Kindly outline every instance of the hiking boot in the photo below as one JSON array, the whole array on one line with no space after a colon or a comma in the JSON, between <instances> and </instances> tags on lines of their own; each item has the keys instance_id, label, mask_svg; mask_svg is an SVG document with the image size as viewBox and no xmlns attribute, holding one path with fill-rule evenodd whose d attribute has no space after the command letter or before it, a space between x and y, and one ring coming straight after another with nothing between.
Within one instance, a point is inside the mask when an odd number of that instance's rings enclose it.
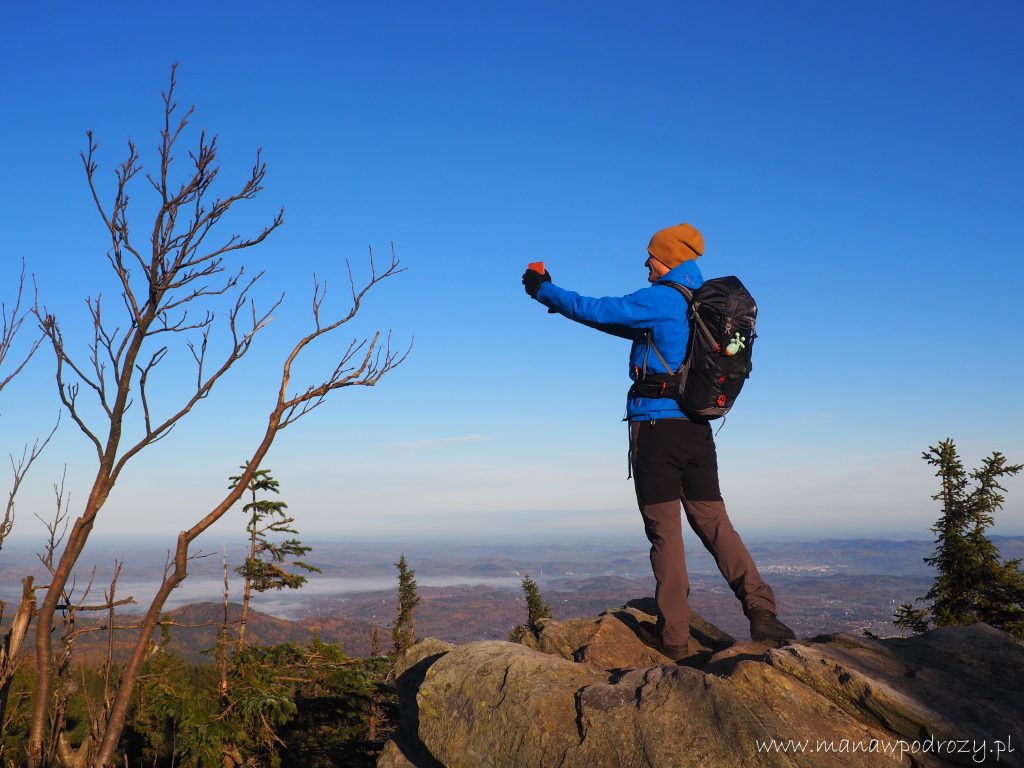
<instances>
[{"instance_id":1,"label":"hiking boot","mask_svg":"<svg viewBox=\"0 0 1024 768\"><path fill-rule=\"evenodd\" d=\"M649 623L645 622L640 622L633 631L642 642L675 661L679 661L689 656L690 652L688 643L673 645L663 643L659 634L656 629L651 629Z\"/></svg>"},{"instance_id":2,"label":"hiking boot","mask_svg":"<svg viewBox=\"0 0 1024 768\"><path fill-rule=\"evenodd\" d=\"M676 662L682 661L690 656L690 651L689 644L677 645L673 645L661 644L658 648L659 652Z\"/></svg>"},{"instance_id":3,"label":"hiking boot","mask_svg":"<svg viewBox=\"0 0 1024 768\"><path fill-rule=\"evenodd\" d=\"M779 620L774 612L764 608L750 608L748 615L750 626L750 632L752 640L774 642L795 639L795 634L793 630Z\"/></svg>"}]
</instances>

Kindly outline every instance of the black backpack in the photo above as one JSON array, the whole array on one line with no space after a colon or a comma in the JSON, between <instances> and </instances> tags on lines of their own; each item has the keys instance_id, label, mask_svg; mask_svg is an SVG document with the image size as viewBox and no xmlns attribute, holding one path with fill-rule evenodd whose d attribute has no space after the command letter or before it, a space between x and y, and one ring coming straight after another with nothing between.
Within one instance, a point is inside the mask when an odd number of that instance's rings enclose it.
<instances>
[{"instance_id":1,"label":"black backpack","mask_svg":"<svg viewBox=\"0 0 1024 768\"><path fill-rule=\"evenodd\" d=\"M645 373L633 386L634 395L646 397L669 397L677 400L682 411L692 418L710 420L724 416L732 407L752 369L752 348L756 333L757 305L738 277L729 276L708 280L696 291L671 281L655 283L673 288L686 298L688 305L689 340L684 360L678 371L673 372L658 350L648 332L647 339L650 347L669 374Z\"/></svg>"}]
</instances>

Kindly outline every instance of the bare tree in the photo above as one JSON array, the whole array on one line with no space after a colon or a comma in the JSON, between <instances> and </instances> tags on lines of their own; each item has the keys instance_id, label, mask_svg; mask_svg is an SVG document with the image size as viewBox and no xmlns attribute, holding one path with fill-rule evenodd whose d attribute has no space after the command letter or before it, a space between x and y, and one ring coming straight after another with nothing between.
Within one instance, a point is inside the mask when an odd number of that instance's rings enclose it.
<instances>
[{"instance_id":1,"label":"bare tree","mask_svg":"<svg viewBox=\"0 0 1024 768\"><path fill-rule=\"evenodd\" d=\"M20 357L20 361L16 358L13 368L5 373L4 366L15 342L17 336L30 312L22 309L25 283L25 263L22 261L17 290L13 307L9 310L6 303L0 304L0 392L4 389L25 367L40 346L43 336L38 336L30 344L27 352ZM13 528L15 500L19 488L32 464L38 457L56 429L56 425L48 437L41 443L37 440L30 449L26 446L19 462L11 455L13 479L3 517L0 521L0 549ZM0 600L0 617L3 612L3 604Z\"/></svg>"},{"instance_id":2,"label":"bare tree","mask_svg":"<svg viewBox=\"0 0 1024 768\"><path fill-rule=\"evenodd\" d=\"M142 169L134 143L129 142L127 158L116 167L113 201L103 204L97 182L96 144L90 131L82 160L93 200L110 238L108 260L119 283L122 326L111 324L98 297L87 301L93 332L87 355L74 354L65 344L58 319L37 304L35 312L55 354L57 392L72 419L95 449L99 465L81 515L75 520L39 610L36 631L36 680L29 744L29 765L47 765L45 743L53 725L49 711L56 674L51 636L55 611L99 514L127 463L143 450L167 436L249 350L256 335L265 328L281 298L266 311L258 311L248 294L260 275L246 279L243 267L229 267L228 260L260 243L283 223L281 211L258 234L247 238L235 235L214 242L213 231L234 205L258 196L267 170L258 153L250 174L233 194L215 197L217 139L200 134L197 148L189 153L190 169L181 182L172 181L173 154L194 110L178 118L174 98L175 68L163 100L163 123L158 148L159 170L144 176L159 197L159 207L143 243L129 225L129 186ZM330 393L347 386L372 386L404 360L409 351L392 352L388 335L352 340L334 367L321 380L295 392L291 387L292 366L309 345L339 329L356 316L369 289L402 271L392 247L390 263L379 271L370 252L370 276L357 284L349 266L350 308L329 320L322 317L327 285L314 279L311 329L294 344L283 363L276 402L269 409L266 428L236 486L178 536L173 559L142 621L138 638L113 690L93 765L111 766L133 692L168 594L186 578L190 544L238 501L280 431L322 404ZM148 387L176 336L190 350L195 366L194 386L160 417ZM125 419L133 402L139 404L139 436L128 439ZM213 362L216 327L227 336L226 350ZM218 317L214 306L219 299L228 301L227 317ZM99 408L87 408L81 396L87 393Z\"/></svg>"},{"instance_id":3,"label":"bare tree","mask_svg":"<svg viewBox=\"0 0 1024 768\"><path fill-rule=\"evenodd\" d=\"M104 702L109 700L109 677L112 664L113 630L124 628L114 625L114 612L118 606L135 603L133 597L114 599L114 592L121 567L120 563L115 561L113 581L101 604L89 604L85 603L92 591L95 572L94 567L80 595L75 579L62 591L57 607L61 617L62 630L54 662L55 687L49 704L51 720L50 737L44 746L44 762L58 761L67 768L83 768L94 755L99 736L106 721L106 716L88 697L86 686L75 679L71 663L78 639L82 634L103 631L108 633L108 657L101 672L104 678ZM56 569L55 558L67 535L69 511L69 497L65 491L65 476L59 484L54 483L55 513L51 520L40 519L48 532L42 554L36 554L40 562L52 578ZM71 697L80 692L84 696L89 727L85 737L77 748L72 746L65 727ZM108 612L107 625L79 627L78 614L92 612Z\"/></svg>"},{"instance_id":4,"label":"bare tree","mask_svg":"<svg viewBox=\"0 0 1024 768\"><path fill-rule=\"evenodd\" d=\"M22 580L22 593L19 604L10 626L0 642L0 735L5 731L7 706L11 684L36 607L34 577L28 576ZM22 308L26 275L24 259L21 266L14 303L10 310L5 302L0 305L0 392L25 368L44 338L40 335L30 342L27 351L15 358L13 368L4 368L19 333L31 311ZM16 497L29 470L58 429L56 424L47 437L24 448L20 457L10 456L12 479L0 524L0 550L13 528ZM0 599L0 622L4 616L7 604Z\"/></svg>"}]
</instances>

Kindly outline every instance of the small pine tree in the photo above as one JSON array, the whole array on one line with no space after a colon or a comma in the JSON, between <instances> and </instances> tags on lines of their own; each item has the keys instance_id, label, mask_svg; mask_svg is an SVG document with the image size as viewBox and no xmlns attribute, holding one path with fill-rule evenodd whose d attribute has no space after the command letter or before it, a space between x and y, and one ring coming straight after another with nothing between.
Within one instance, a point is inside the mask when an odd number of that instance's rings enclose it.
<instances>
[{"instance_id":1,"label":"small pine tree","mask_svg":"<svg viewBox=\"0 0 1024 768\"><path fill-rule=\"evenodd\" d=\"M529 632L535 637L539 635L540 627L539 620L552 617L549 606L543 601L537 583L527 574L522 580L522 586L527 606L527 623L523 625L518 625L511 631L510 642L522 642Z\"/></svg>"},{"instance_id":2,"label":"small pine tree","mask_svg":"<svg viewBox=\"0 0 1024 768\"><path fill-rule=\"evenodd\" d=\"M279 484L265 468L255 472L247 488L251 493L252 500L242 508L248 516L249 550L244 564L234 570L244 578L243 600L238 642L238 648L244 647L248 615L252 592L300 588L307 580L306 576L288 569L300 569L308 573L321 571L299 559L312 549L294 537L282 541L271 541L268 536L276 534L299 534L292 526L294 519L286 515L287 504L283 501L257 498L258 493L279 493ZM230 477L232 488L239 482L241 476Z\"/></svg>"},{"instance_id":3,"label":"small pine tree","mask_svg":"<svg viewBox=\"0 0 1024 768\"><path fill-rule=\"evenodd\" d=\"M415 643L415 633L413 611L420 602L415 577L415 570L409 568L403 553L399 561L394 564L398 570L398 580L399 612L392 630L392 636L394 643L394 652L398 653L407 649Z\"/></svg>"},{"instance_id":4,"label":"small pine tree","mask_svg":"<svg viewBox=\"0 0 1024 768\"><path fill-rule=\"evenodd\" d=\"M981 621L1024 638L1024 576L1020 569L1020 560L1002 561L997 548L984 531L994 523L994 515L1004 502L1002 479L1020 472L1024 465L1009 465L1002 453L994 452L982 462L982 466L969 473L965 470L953 441L947 438L922 455L925 460L937 468L936 476L940 478L940 490L932 498L942 503L942 514L932 529L936 534L936 551L924 561L936 568L937 577L923 601L930 601L929 611L915 611L907 603L901 606L893 620L900 628L918 631L927 626L928 613L934 626L962 625Z\"/></svg>"},{"instance_id":5,"label":"small pine tree","mask_svg":"<svg viewBox=\"0 0 1024 768\"><path fill-rule=\"evenodd\" d=\"M535 633L539 631L539 620L546 618L551 618L552 616L549 606L543 602L537 583L527 575L522 579L522 587L526 598L528 613L528 627Z\"/></svg>"}]
</instances>

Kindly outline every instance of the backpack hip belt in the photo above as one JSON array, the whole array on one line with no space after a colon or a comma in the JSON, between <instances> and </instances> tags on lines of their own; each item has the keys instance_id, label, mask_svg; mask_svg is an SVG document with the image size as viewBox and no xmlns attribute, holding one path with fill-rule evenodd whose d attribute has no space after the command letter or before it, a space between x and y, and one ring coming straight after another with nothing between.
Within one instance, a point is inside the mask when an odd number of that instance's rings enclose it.
<instances>
[{"instance_id":1,"label":"backpack hip belt","mask_svg":"<svg viewBox=\"0 0 1024 768\"><path fill-rule=\"evenodd\" d=\"M685 370L681 370L675 374L647 373L644 378L633 382L628 394L630 398L640 397L649 398L678 398L682 387L681 377L685 375Z\"/></svg>"}]
</instances>

